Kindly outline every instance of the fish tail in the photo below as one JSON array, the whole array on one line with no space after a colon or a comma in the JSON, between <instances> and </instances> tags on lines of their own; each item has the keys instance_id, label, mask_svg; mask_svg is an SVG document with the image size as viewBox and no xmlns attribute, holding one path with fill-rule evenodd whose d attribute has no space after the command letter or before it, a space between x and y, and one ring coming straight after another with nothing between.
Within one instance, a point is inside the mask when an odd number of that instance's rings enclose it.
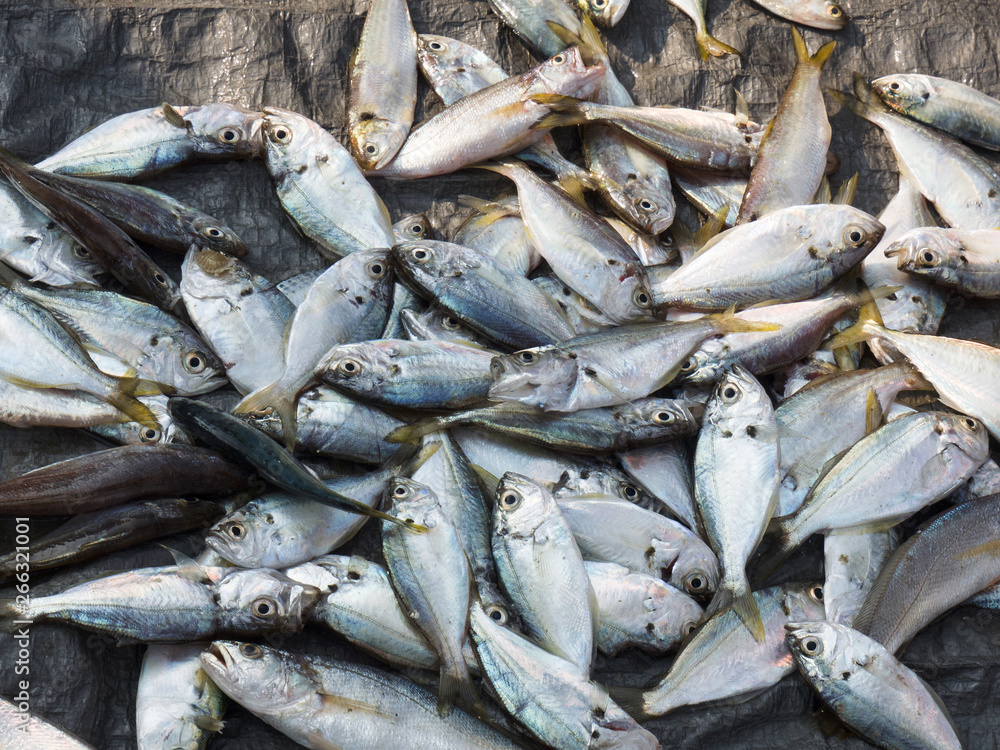
<instances>
[{"instance_id":1,"label":"fish tail","mask_svg":"<svg viewBox=\"0 0 1000 750\"><path fill-rule=\"evenodd\" d=\"M735 55L739 56L740 52L732 46L726 44L705 31L696 32L696 41L700 56L702 60L708 60L709 56L716 57L724 57L730 55Z\"/></svg>"},{"instance_id":2,"label":"fish tail","mask_svg":"<svg viewBox=\"0 0 1000 750\"><path fill-rule=\"evenodd\" d=\"M446 426L441 418L430 418L407 425L404 425L390 432L385 438L388 442L395 443L413 443L417 442L424 436L444 429Z\"/></svg>"},{"instance_id":3,"label":"fish tail","mask_svg":"<svg viewBox=\"0 0 1000 750\"><path fill-rule=\"evenodd\" d=\"M647 691L641 688L618 686L608 686L607 690L611 699L621 708L639 723L648 720L659 714L648 711Z\"/></svg>"},{"instance_id":4,"label":"fish tail","mask_svg":"<svg viewBox=\"0 0 1000 750\"><path fill-rule=\"evenodd\" d=\"M750 332L763 332L781 330L781 325L769 322L744 320L736 316L734 310L730 309L722 313L717 313L707 317L714 319L719 331L725 333Z\"/></svg>"},{"instance_id":5,"label":"fish tail","mask_svg":"<svg viewBox=\"0 0 1000 750\"><path fill-rule=\"evenodd\" d=\"M446 665L442 665L440 672L438 706L438 714L443 717L449 714L453 706L458 706L476 716L483 717L487 715L484 707L479 697L463 658L450 667Z\"/></svg>"},{"instance_id":6,"label":"fish tail","mask_svg":"<svg viewBox=\"0 0 1000 750\"><path fill-rule=\"evenodd\" d=\"M536 94L531 96L530 100L536 103L545 105L550 111L541 117L530 128L535 129L548 129L559 127L578 125L587 122L589 118L585 109L585 103L581 100L574 97L556 94Z\"/></svg>"},{"instance_id":7,"label":"fish tail","mask_svg":"<svg viewBox=\"0 0 1000 750\"><path fill-rule=\"evenodd\" d=\"M886 330L875 302L878 298L892 294L898 288L890 287L883 287L869 292L870 299L861 300L861 305L858 322L844 330L830 341L826 348L834 350L870 340Z\"/></svg>"},{"instance_id":8,"label":"fish tail","mask_svg":"<svg viewBox=\"0 0 1000 750\"><path fill-rule=\"evenodd\" d=\"M277 414L281 422L285 445L289 452L294 451L297 428L297 401L295 397L289 397L281 386L279 381L249 394L234 408L233 414L244 414L265 411L270 408Z\"/></svg>"},{"instance_id":9,"label":"fish tail","mask_svg":"<svg viewBox=\"0 0 1000 750\"><path fill-rule=\"evenodd\" d=\"M822 69L836 45L836 41L832 41L825 44L813 55L809 54L805 41L796 27L792 25L792 31L793 41L796 53L797 61L800 64Z\"/></svg>"},{"instance_id":10,"label":"fish tail","mask_svg":"<svg viewBox=\"0 0 1000 750\"><path fill-rule=\"evenodd\" d=\"M154 381L139 378L132 376L118 378L120 389L128 395L133 396L147 396L170 395L174 392L174 389Z\"/></svg>"},{"instance_id":11,"label":"fish tail","mask_svg":"<svg viewBox=\"0 0 1000 750\"><path fill-rule=\"evenodd\" d=\"M889 108L885 105L865 79L860 73L854 72L853 77L853 95L828 88L827 91L833 98L859 116L865 119L871 120L879 114L890 112Z\"/></svg>"},{"instance_id":12,"label":"fish tail","mask_svg":"<svg viewBox=\"0 0 1000 750\"><path fill-rule=\"evenodd\" d=\"M132 378L116 378L118 388L110 392L107 396L107 402L126 415L132 420L146 427L156 430L161 430L162 428L152 411L134 396L140 388L140 384L150 382ZM160 393L156 389L153 393Z\"/></svg>"},{"instance_id":13,"label":"fish tail","mask_svg":"<svg viewBox=\"0 0 1000 750\"><path fill-rule=\"evenodd\" d=\"M839 187L836 195L831 199L831 203L843 205L853 205L857 192L859 177L859 173L855 172L853 176Z\"/></svg>"},{"instance_id":14,"label":"fish tail","mask_svg":"<svg viewBox=\"0 0 1000 750\"><path fill-rule=\"evenodd\" d=\"M30 615L20 607L14 599L0 599L0 632L10 633L16 631L17 627L14 621L21 620L30 620Z\"/></svg>"},{"instance_id":15,"label":"fish tail","mask_svg":"<svg viewBox=\"0 0 1000 750\"><path fill-rule=\"evenodd\" d=\"M749 587L749 583L744 579L739 587L734 589L722 589L717 596L726 596L730 601L730 605L740 618L751 634L758 643L763 643L765 639L765 631L761 616L756 602Z\"/></svg>"}]
</instances>

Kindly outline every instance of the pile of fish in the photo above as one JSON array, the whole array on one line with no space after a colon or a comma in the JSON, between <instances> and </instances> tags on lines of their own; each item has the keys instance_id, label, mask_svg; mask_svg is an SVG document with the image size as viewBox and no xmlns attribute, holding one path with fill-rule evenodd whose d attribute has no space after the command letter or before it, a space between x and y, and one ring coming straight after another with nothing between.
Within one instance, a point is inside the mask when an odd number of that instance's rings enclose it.
<instances>
[{"instance_id":1,"label":"pile of fish","mask_svg":"<svg viewBox=\"0 0 1000 750\"><path fill-rule=\"evenodd\" d=\"M734 113L637 104L618 79L595 25L614 26L628 0L543 0L494 0L491 7L545 61L515 76L463 41L415 32L404 0L371 0L349 79L349 148L307 116L275 107L163 106L114 117L33 166L0 147L4 226L0 254L0 423L87 429L118 445L0 481L0 515L69 518L19 553L2 551L0 625L58 623L147 647L135 707L139 750L206 747L223 727L228 698L306 748L660 748L660 739L639 723L678 709L759 695L796 670L845 727L880 748L962 748L962 741L938 695L898 657L915 634L958 604L1000 605L1000 468L990 457L989 435L1000 440L1000 349L936 335L950 296L1000 298L1000 176L976 148L1000 150L1000 103L964 84L924 75L890 75L828 95L884 132L898 160L900 190L877 218L851 206L857 178L832 191L831 131L821 79L836 42L810 50L795 26L789 34L798 60L772 120L757 124L739 94ZM286 213L330 265L277 283L254 272L255 251L222 221L135 182L203 160L261 159ZM415 180L465 169L497 173L511 183L504 194L460 198L471 214L450 241L438 239L425 215L392 219L368 178ZM173 549L174 564L115 573L36 596L25 584L39 574L190 530L204 530L205 550L195 559ZM24 724L15 705L0 700L0 746L22 748L89 747L36 716ZM850 21L833 0L758 0L767 11L817 29L838 30ZM366 654L356 661L273 646L309 626ZM630 684L594 664L638 648L660 669L658 683ZM822 534L824 579L788 582L784 563L812 537ZM695 21L697 50L705 57L739 53L707 32L701 0L670 0ZM415 127L419 70L445 107ZM566 159L549 132L570 126L581 136L580 160ZM179 283L153 260L164 251L184 255ZM683 198L705 219L694 232L676 218Z\"/></svg>"}]
</instances>

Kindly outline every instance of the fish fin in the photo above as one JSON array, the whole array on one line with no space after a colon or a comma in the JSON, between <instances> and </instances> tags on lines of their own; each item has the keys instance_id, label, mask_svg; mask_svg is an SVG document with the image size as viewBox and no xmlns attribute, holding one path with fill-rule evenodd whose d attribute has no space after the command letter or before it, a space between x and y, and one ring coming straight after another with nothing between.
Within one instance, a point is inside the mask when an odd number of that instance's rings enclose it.
<instances>
[{"instance_id":1,"label":"fish fin","mask_svg":"<svg viewBox=\"0 0 1000 750\"><path fill-rule=\"evenodd\" d=\"M716 614L730 608L734 610L753 637L759 643L764 643L766 634L762 620L757 604L749 587L749 583L744 579L736 589L720 588L705 614L707 619Z\"/></svg>"},{"instance_id":2,"label":"fish fin","mask_svg":"<svg viewBox=\"0 0 1000 750\"><path fill-rule=\"evenodd\" d=\"M826 348L834 350L840 348L867 341L879 335L880 330L884 330L882 326L871 319L864 309L870 306L862 305L862 310L859 314L859 319L858 323L844 330L829 341Z\"/></svg>"},{"instance_id":3,"label":"fish fin","mask_svg":"<svg viewBox=\"0 0 1000 750\"><path fill-rule=\"evenodd\" d=\"M717 323L719 332L727 333L748 332L764 332L780 330L782 326L778 324L761 321L749 321L738 318L735 314L733 307L723 313L715 313L706 317L714 319Z\"/></svg>"},{"instance_id":4,"label":"fish fin","mask_svg":"<svg viewBox=\"0 0 1000 750\"><path fill-rule=\"evenodd\" d=\"M447 426L442 418L436 417L421 420L412 424L400 426L384 437L386 441L392 443L416 443L426 435L434 433L446 428Z\"/></svg>"},{"instance_id":5,"label":"fish fin","mask_svg":"<svg viewBox=\"0 0 1000 750\"><path fill-rule=\"evenodd\" d=\"M879 572L861 607L852 622L852 628L867 635L872 623L895 572L906 557L907 552L921 534L917 533L898 547L890 556Z\"/></svg>"},{"instance_id":6,"label":"fish fin","mask_svg":"<svg viewBox=\"0 0 1000 750\"><path fill-rule=\"evenodd\" d=\"M826 88L827 93L837 101L860 117L872 121L875 116L892 112L878 96L860 73L853 72L853 94Z\"/></svg>"},{"instance_id":7,"label":"fish fin","mask_svg":"<svg viewBox=\"0 0 1000 750\"><path fill-rule=\"evenodd\" d=\"M830 41L820 47L818 51L809 58L810 64L820 70L822 70L835 48L837 43L836 41Z\"/></svg>"},{"instance_id":8,"label":"fish fin","mask_svg":"<svg viewBox=\"0 0 1000 750\"><path fill-rule=\"evenodd\" d=\"M608 64L608 57L607 52L599 33L591 18L585 14L581 19L581 33L577 35L554 21L545 21L549 28L563 42L569 46L575 46L579 48L583 62L590 67L600 62Z\"/></svg>"},{"instance_id":9,"label":"fish fin","mask_svg":"<svg viewBox=\"0 0 1000 750\"><path fill-rule=\"evenodd\" d=\"M710 215L702 226L696 231L692 237L693 244L700 249L689 260L689 261L701 254L703 250L710 246L710 241L716 237L724 228L729 209L728 205L722 206Z\"/></svg>"},{"instance_id":10,"label":"fish fin","mask_svg":"<svg viewBox=\"0 0 1000 750\"><path fill-rule=\"evenodd\" d=\"M107 402L128 416L134 421L146 427L157 430L162 430L161 426L157 421L155 416L151 410L134 396L141 382L149 382L139 380L135 378L118 378L118 390L110 392L107 397ZM154 393L160 393L158 388Z\"/></svg>"},{"instance_id":11,"label":"fish fin","mask_svg":"<svg viewBox=\"0 0 1000 750\"><path fill-rule=\"evenodd\" d=\"M48 384L35 381L14 375L3 374L0 379L21 388L28 389L46 389L75 390L74 385L70 383L60 384Z\"/></svg>"},{"instance_id":12,"label":"fish fin","mask_svg":"<svg viewBox=\"0 0 1000 750\"><path fill-rule=\"evenodd\" d=\"M832 193L830 184L826 174L821 179L820 184L814 196L813 201L814 204L828 204L832 202Z\"/></svg>"},{"instance_id":13,"label":"fish fin","mask_svg":"<svg viewBox=\"0 0 1000 750\"><path fill-rule=\"evenodd\" d=\"M170 124L176 127L187 130L191 129L191 123L184 118L176 109L164 101L161 107L165 120Z\"/></svg>"},{"instance_id":14,"label":"fish fin","mask_svg":"<svg viewBox=\"0 0 1000 750\"><path fill-rule=\"evenodd\" d=\"M328 693L320 692L318 693L323 704L341 712L345 711L350 712L355 711L380 717L382 719L387 719L391 720L395 718L395 714L383 710L374 704L359 700L355 700L341 696L332 695Z\"/></svg>"},{"instance_id":15,"label":"fish fin","mask_svg":"<svg viewBox=\"0 0 1000 750\"><path fill-rule=\"evenodd\" d=\"M649 720L654 717L646 712L646 690L639 688L616 686L609 686L608 690L611 700L638 722Z\"/></svg>"},{"instance_id":16,"label":"fish fin","mask_svg":"<svg viewBox=\"0 0 1000 750\"><path fill-rule=\"evenodd\" d=\"M883 411L874 388L870 388L867 395L866 412L866 423L865 434L867 435L877 430L882 424L884 417Z\"/></svg>"},{"instance_id":17,"label":"fish fin","mask_svg":"<svg viewBox=\"0 0 1000 750\"><path fill-rule=\"evenodd\" d=\"M735 107L734 114L736 118L736 123L738 127L746 127L750 121L750 115L749 106L744 96L738 90L734 90L735 96Z\"/></svg>"},{"instance_id":18,"label":"fish fin","mask_svg":"<svg viewBox=\"0 0 1000 750\"><path fill-rule=\"evenodd\" d=\"M709 56L716 57L724 57L728 55L733 55L740 56L741 53L733 47L724 43L707 32L696 32L696 42L701 60L708 60Z\"/></svg>"},{"instance_id":19,"label":"fish fin","mask_svg":"<svg viewBox=\"0 0 1000 750\"><path fill-rule=\"evenodd\" d=\"M550 111L543 115L531 126L531 129L549 129L559 127L578 125L590 121L583 107L582 100L569 96L554 94L536 94L529 97L530 101L540 104L544 104Z\"/></svg>"},{"instance_id":20,"label":"fish fin","mask_svg":"<svg viewBox=\"0 0 1000 750\"><path fill-rule=\"evenodd\" d=\"M192 581L206 583L211 583L212 579L204 568L196 561L184 553L165 545L159 545L171 554L178 569L177 573L182 577Z\"/></svg>"},{"instance_id":21,"label":"fish fin","mask_svg":"<svg viewBox=\"0 0 1000 750\"><path fill-rule=\"evenodd\" d=\"M520 212L511 207L505 206L494 201L490 201L467 195L460 195L457 200L458 204L465 207L471 208L493 221L506 216L520 216Z\"/></svg>"},{"instance_id":22,"label":"fish fin","mask_svg":"<svg viewBox=\"0 0 1000 750\"><path fill-rule=\"evenodd\" d=\"M500 482L500 479L481 466L470 462L470 467L475 473L484 492L487 497L491 497L495 495Z\"/></svg>"},{"instance_id":23,"label":"fish fin","mask_svg":"<svg viewBox=\"0 0 1000 750\"><path fill-rule=\"evenodd\" d=\"M137 396L149 396L172 395L176 392L175 388L150 380L128 375L119 379L119 382L126 388L129 395Z\"/></svg>"},{"instance_id":24,"label":"fish fin","mask_svg":"<svg viewBox=\"0 0 1000 750\"><path fill-rule=\"evenodd\" d=\"M401 473L407 476L411 476L423 466L441 447L442 443L438 441L430 443L424 440L418 449L414 446L408 446L400 449L390 462L401 467ZM403 453L405 454L397 459L398 453Z\"/></svg>"},{"instance_id":25,"label":"fish fin","mask_svg":"<svg viewBox=\"0 0 1000 750\"><path fill-rule=\"evenodd\" d=\"M853 176L848 180L841 184L836 195L831 202L835 204L846 205L852 205L856 197L859 178L859 173L855 172Z\"/></svg>"},{"instance_id":26,"label":"fish fin","mask_svg":"<svg viewBox=\"0 0 1000 750\"><path fill-rule=\"evenodd\" d=\"M995 552L1000 551L1000 539L994 539L966 550L955 555L951 558L957 561L971 558L986 552Z\"/></svg>"},{"instance_id":27,"label":"fish fin","mask_svg":"<svg viewBox=\"0 0 1000 750\"><path fill-rule=\"evenodd\" d=\"M204 715L198 715L193 720L194 724L201 729L211 732L221 732L225 726L225 722L215 717Z\"/></svg>"},{"instance_id":28,"label":"fish fin","mask_svg":"<svg viewBox=\"0 0 1000 750\"><path fill-rule=\"evenodd\" d=\"M439 715L443 717L449 714L452 707L457 705L476 716L488 716L470 676L463 662L460 668L454 673L450 672L443 664L440 671L439 688L439 694L437 707Z\"/></svg>"},{"instance_id":29,"label":"fish fin","mask_svg":"<svg viewBox=\"0 0 1000 750\"><path fill-rule=\"evenodd\" d=\"M246 396L233 410L233 414L237 415L263 411L268 408L273 409L280 419L285 445L289 452L293 452L295 446L297 426L297 397L290 398L282 391L278 389L279 381L255 391Z\"/></svg>"},{"instance_id":30,"label":"fish fin","mask_svg":"<svg viewBox=\"0 0 1000 750\"><path fill-rule=\"evenodd\" d=\"M574 174L565 174L557 178L556 182L560 188L576 202L582 206L586 207L586 201L584 194L584 189L595 190L600 186L601 180L593 178L588 172L586 177L581 174L572 173Z\"/></svg>"}]
</instances>

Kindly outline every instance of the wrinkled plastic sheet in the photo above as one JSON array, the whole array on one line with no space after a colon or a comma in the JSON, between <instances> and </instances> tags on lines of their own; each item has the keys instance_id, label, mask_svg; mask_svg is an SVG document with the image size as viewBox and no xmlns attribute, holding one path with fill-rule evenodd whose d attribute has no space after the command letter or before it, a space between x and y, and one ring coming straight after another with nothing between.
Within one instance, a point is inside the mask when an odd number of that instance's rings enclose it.
<instances>
[{"instance_id":1,"label":"wrinkled plastic sheet","mask_svg":"<svg viewBox=\"0 0 1000 750\"><path fill-rule=\"evenodd\" d=\"M270 104L302 112L343 137L346 120L346 72L368 3L348 0L154 0L147 4L118 0L4 0L0 13L0 143L32 161L53 152L75 136L113 116L166 102L176 105L226 100L257 108ZM743 58L702 62L695 53L691 22L665 0L635 0L620 25L606 34L615 68L638 103L732 109L734 86L744 94L756 120L770 118L795 64L789 25L743 0L708 0L708 23L715 35L743 51ZM851 0L848 9L854 21L842 32L823 78L825 85L847 90L852 70L871 78L894 72L927 72L967 82L994 96L1000 95L1000 16L996 0ZM144 647L116 647L110 639L70 628L38 625L30 629L31 710L71 730L100 749L123 750L135 748L135 695ZM929 627L906 649L905 660L940 693L970 750L1000 747L1000 615L966 606ZM247 242L253 267L276 280L326 265L321 255L298 235L278 204L262 163L219 163L188 168L148 183L227 221ZM861 748L864 741L825 729L816 716L817 700L795 674L765 694L737 705L679 711L649 724L666 748ZM534 59L481 0L409 0L416 30L452 36L481 47L514 73L526 70ZM892 153L878 130L831 103L832 149L843 161L833 185L859 171L858 206L877 214L896 190L897 172ZM467 172L411 183L373 182L394 217L426 211L441 234L448 238L464 215L454 201L462 193L489 198L510 187L504 180L481 172ZM19 430L0 426L0 477L7 478L48 463L107 447L89 434L55 429ZM40 596L102 573L169 563L168 553L153 543L66 571L32 576L32 593ZM273 750L297 746L237 706L228 711L226 730L210 744L219 750ZM941 332L999 344L997 304L954 299ZM668 661L635 654L602 663L598 676L608 682L640 684L665 672ZM309 630L300 636L267 638L273 646L371 661L327 632ZM16 648L9 636L0 637L0 695L17 693ZM790 574L814 579L821 575L821 547L814 539L788 568ZM201 550L200 535L188 534L167 543L191 555ZM356 543L357 551L377 554L377 537L370 528ZM0 545L9 550L13 539L13 519L0 519ZM433 94L423 93L417 120L441 108ZM806 37L813 51L831 35L807 30ZM155 256L179 278L177 257ZM36 519L31 534L39 535L53 523Z\"/></svg>"}]
</instances>

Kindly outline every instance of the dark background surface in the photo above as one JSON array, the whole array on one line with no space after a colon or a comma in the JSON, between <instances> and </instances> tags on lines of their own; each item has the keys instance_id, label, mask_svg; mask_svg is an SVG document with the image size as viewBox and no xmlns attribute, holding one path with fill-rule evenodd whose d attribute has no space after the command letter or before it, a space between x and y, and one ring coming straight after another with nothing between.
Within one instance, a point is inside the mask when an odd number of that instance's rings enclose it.
<instances>
[{"instance_id":1,"label":"dark background surface","mask_svg":"<svg viewBox=\"0 0 1000 750\"><path fill-rule=\"evenodd\" d=\"M228 100L256 108L268 105L298 110L344 136L347 64L362 25L367 2L162 0L145 5L109 0L6 2L0 8L0 143L32 161L53 152L75 136L113 116L167 102L176 105ZM733 109L733 87L743 92L757 120L770 118L791 75L795 59L788 24L743 0L708 0L708 25L717 37L743 51L743 57L702 62L695 53L692 23L665 0L635 0L620 24L605 35L616 70L638 103ZM846 8L854 20L842 33L804 32L811 51L831 37L839 41L822 80L826 86L848 89L852 70L871 78L894 72L921 72L953 78L1000 97L1000 4L995 0L853 0ZM144 647L116 647L111 640L73 629L40 625L32 628L31 689L33 710L106 750L134 749L135 692ZM903 658L941 694L969 750L1000 747L1000 614L964 607L927 629L910 645ZM196 166L147 183L226 221L251 247L247 262L275 281L327 263L295 230L279 206L262 163L230 163ZM648 725L668 748L861 748L862 740L823 730L810 689L795 674L764 695L736 706L681 711ZM880 131L828 101L834 133L831 148L843 161L833 186L860 171L857 205L876 214L896 190L897 177L893 157ZM417 31L452 36L480 47L515 73L527 69L533 59L481 0L409 0ZM372 182L395 218L425 210L446 239L461 220L454 199L464 193L490 198L509 187L506 181L474 171L411 183ZM86 433L49 429L21 430L0 426L0 477L6 478L50 462L107 447ZM45 594L104 572L171 562L163 548L151 544L67 572L33 577L33 595ZM297 746L238 707L231 708L225 731L209 746L221 750L269 750ZM996 305L954 299L941 332L998 344ZM612 680L641 682L664 674L669 661L639 655L604 664L617 675ZM272 645L366 659L324 631L310 631L287 641L275 639ZM16 693L11 638L0 635L0 695ZM820 577L820 546L815 540L788 570L805 577ZM192 555L200 551L200 535L185 535L168 543ZM422 83L419 119L441 107ZM12 546L13 520L0 518L0 547ZM179 278L176 258L155 256ZM375 542L371 532L358 543L371 551ZM37 536L51 523L40 520L32 526Z\"/></svg>"}]
</instances>

